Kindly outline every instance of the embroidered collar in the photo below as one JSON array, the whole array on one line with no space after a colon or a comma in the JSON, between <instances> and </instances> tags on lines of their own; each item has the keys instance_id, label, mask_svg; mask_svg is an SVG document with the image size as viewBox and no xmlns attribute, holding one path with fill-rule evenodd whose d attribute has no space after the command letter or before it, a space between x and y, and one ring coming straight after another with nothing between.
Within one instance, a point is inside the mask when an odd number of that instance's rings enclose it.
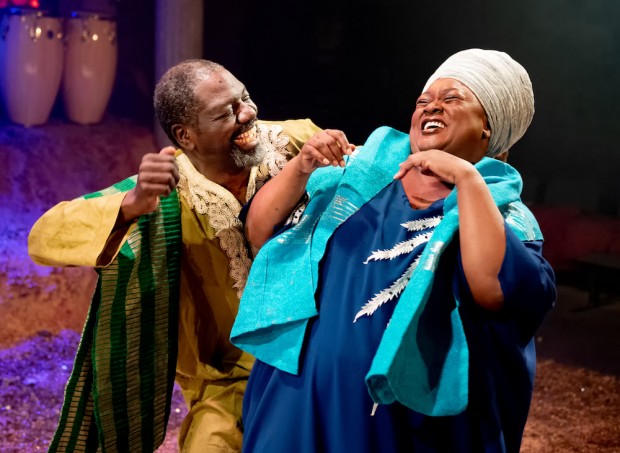
<instances>
[{"instance_id":1,"label":"embroidered collar","mask_svg":"<svg viewBox=\"0 0 620 453\"><path fill-rule=\"evenodd\" d=\"M240 298L248 276L251 260L246 247L242 224L238 218L242 206L236 198L224 187L208 179L196 169L185 154L181 153L176 157L179 168L180 178L177 188L179 194L191 209L197 213L206 216L210 226L213 228L223 250L229 258L230 275L234 281L234 286ZM246 201L250 199L259 188L271 177L279 172L291 155L287 147L290 138L283 131L282 126L258 124L258 129L261 142L268 149L263 163L251 169L246 195Z\"/></svg>"}]
</instances>

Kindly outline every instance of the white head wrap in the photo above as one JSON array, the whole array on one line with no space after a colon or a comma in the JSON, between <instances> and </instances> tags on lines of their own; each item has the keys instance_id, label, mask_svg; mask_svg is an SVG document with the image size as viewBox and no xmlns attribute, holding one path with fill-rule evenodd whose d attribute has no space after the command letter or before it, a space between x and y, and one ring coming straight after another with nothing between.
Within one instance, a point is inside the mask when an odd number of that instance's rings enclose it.
<instances>
[{"instance_id":1,"label":"white head wrap","mask_svg":"<svg viewBox=\"0 0 620 453\"><path fill-rule=\"evenodd\" d=\"M440 78L450 78L458 80L469 88L475 94L485 111L491 128L491 135L487 152L487 156L493 157L502 152L507 150L523 136L532 120L534 112L534 98L531 81L526 70L506 53L492 50L474 49L469 49L454 54L445 61L428 80L423 90L424 93L434 81Z\"/></svg>"}]
</instances>

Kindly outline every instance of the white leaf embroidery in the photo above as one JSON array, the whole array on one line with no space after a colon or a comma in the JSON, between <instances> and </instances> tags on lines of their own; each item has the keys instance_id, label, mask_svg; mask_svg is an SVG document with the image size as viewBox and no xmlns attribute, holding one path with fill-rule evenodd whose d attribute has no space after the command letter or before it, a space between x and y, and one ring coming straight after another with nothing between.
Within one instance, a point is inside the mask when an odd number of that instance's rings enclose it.
<instances>
[{"instance_id":1,"label":"white leaf embroidery","mask_svg":"<svg viewBox=\"0 0 620 453\"><path fill-rule=\"evenodd\" d=\"M425 229L432 228L436 227L441 221L443 217L441 216L436 216L428 218L415 220L400 224L409 231L421 231Z\"/></svg>"},{"instance_id":2,"label":"white leaf embroidery","mask_svg":"<svg viewBox=\"0 0 620 453\"><path fill-rule=\"evenodd\" d=\"M390 287L383 290L366 303L356 315L353 322L356 322L358 318L365 315L370 316L383 304L396 297L404 290L420 260L420 254L411 265L407 269Z\"/></svg>"},{"instance_id":3,"label":"white leaf embroidery","mask_svg":"<svg viewBox=\"0 0 620 453\"><path fill-rule=\"evenodd\" d=\"M367 258L364 264L368 264L369 261L391 260L401 255L409 253L420 245L429 241L432 235L432 231L430 232L422 233L406 241L401 242L395 245L392 249L384 250L380 250L372 252L371 256Z\"/></svg>"},{"instance_id":4,"label":"white leaf embroidery","mask_svg":"<svg viewBox=\"0 0 620 453\"><path fill-rule=\"evenodd\" d=\"M432 236L434 229L442 220L444 216L435 216L433 217L415 220L403 223L401 226L409 231L422 231L428 229L432 231L421 233L408 240L397 243L393 248L386 250L378 250L371 253L364 263L367 264L371 261L390 260L402 255L410 253L418 247L428 242ZM356 315L353 322L362 316L370 316L385 303L399 296L404 290L420 260L421 252L415 258L413 262L401 276L387 288L378 293L364 305Z\"/></svg>"}]
</instances>

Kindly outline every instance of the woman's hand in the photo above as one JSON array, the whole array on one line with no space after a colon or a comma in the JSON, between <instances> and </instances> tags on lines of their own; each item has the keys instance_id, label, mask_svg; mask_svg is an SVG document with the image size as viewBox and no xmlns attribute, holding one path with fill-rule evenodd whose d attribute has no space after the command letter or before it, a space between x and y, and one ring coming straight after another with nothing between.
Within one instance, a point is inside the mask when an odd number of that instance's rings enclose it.
<instances>
[{"instance_id":1,"label":"woman's hand","mask_svg":"<svg viewBox=\"0 0 620 453\"><path fill-rule=\"evenodd\" d=\"M299 154L298 163L298 170L302 173L310 174L317 168L330 165L345 167L344 155L349 155L354 151L355 146L349 143L343 131L335 130L331 130L327 129L318 132L309 139L303 146Z\"/></svg>"},{"instance_id":2,"label":"woman's hand","mask_svg":"<svg viewBox=\"0 0 620 453\"><path fill-rule=\"evenodd\" d=\"M456 156L440 150L428 150L411 154L406 160L401 163L399 171L394 175L394 179L403 179L407 173L413 169L418 169L424 175L431 176L435 176L444 182L450 185L458 185L466 179L471 178L482 178L472 164Z\"/></svg>"},{"instance_id":3,"label":"woman's hand","mask_svg":"<svg viewBox=\"0 0 620 453\"><path fill-rule=\"evenodd\" d=\"M425 199L426 203L420 203L423 207L441 197L441 189L436 187L439 180L443 186L447 184L457 186L457 200L459 216L459 239L463 268L471 292L477 304L488 310L498 310L502 307L504 298L498 276L505 255L506 241L503 217L497 207L483 178L472 164L458 157L439 150L429 150L412 154L402 163L394 178L402 180L409 198ZM427 178L435 178L434 186Z\"/></svg>"},{"instance_id":4,"label":"woman's hand","mask_svg":"<svg viewBox=\"0 0 620 453\"><path fill-rule=\"evenodd\" d=\"M350 144L342 131L329 129L317 132L304 144L299 154L289 161L280 172L264 185L256 194L247 215L245 229L247 238L254 250L258 250L273 234L274 226L284 221L295 207L305 192L306 184L312 172L318 168L329 165L344 166L344 155L353 153L354 146Z\"/></svg>"},{"instance_id":5,"label":"woman's hand","mask_svg":"<svg viewBox=\"0 0 620 453\"><path fill-rule=\"evenodd\" d=\"M447 197L456 184L464 185L465 181L472 180L484 185L484 181L473 165L462 159L440 150L428 150L410 155L405 161L401 163L399 171L395 174L394 178L401 181L411 205L416 209L425 208L437 200Z\"/></svg>"}]
</instances>

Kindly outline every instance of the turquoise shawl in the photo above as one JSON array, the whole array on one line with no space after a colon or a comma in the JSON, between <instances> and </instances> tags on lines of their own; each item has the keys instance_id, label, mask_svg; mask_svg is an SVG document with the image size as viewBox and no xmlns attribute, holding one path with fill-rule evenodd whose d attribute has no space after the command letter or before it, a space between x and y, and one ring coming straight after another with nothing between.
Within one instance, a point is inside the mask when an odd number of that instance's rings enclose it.
<instances>
[{"instance_id":1,"label":"turquoise shawl","mask_svg":"<svg viewBox=\"0 0 620 453\"><path fill-rule=\"evenodd\" d=\"M298 225L267 242L259 252L253 264L231 335L234 344L256 356L260 360L284 371L297 374L299 370L299 359L309 319L318 315L314 298L319 274L319 265L329 240L335 229L392 181L399 165L411 153L408 135L387 127L382 127L373 132L362 148L349 159L344 169L328 167L316 171L306 185L310 200ZM469 354L462 324L456 307L451 314L449 336L453 339L446 351L438 351L417 337L417 323L427 301L439 259L459 228L456 189L444 201L444 218L436 228L424 251L407 287L403 292L381 341L366 379L370 395L376 403L387 404L397 401L413 410L427 415L440 416L459 414L467 407ZM511 166L495 159L484 158L475 166L488 184L495 201L509 225L521 240L542 240L542 235L532 214L520 201L522 182L518 172ZM430 369L424 358L425 348L435 355L442 354L441 369Z\"/></svg>"}]
</instances>

